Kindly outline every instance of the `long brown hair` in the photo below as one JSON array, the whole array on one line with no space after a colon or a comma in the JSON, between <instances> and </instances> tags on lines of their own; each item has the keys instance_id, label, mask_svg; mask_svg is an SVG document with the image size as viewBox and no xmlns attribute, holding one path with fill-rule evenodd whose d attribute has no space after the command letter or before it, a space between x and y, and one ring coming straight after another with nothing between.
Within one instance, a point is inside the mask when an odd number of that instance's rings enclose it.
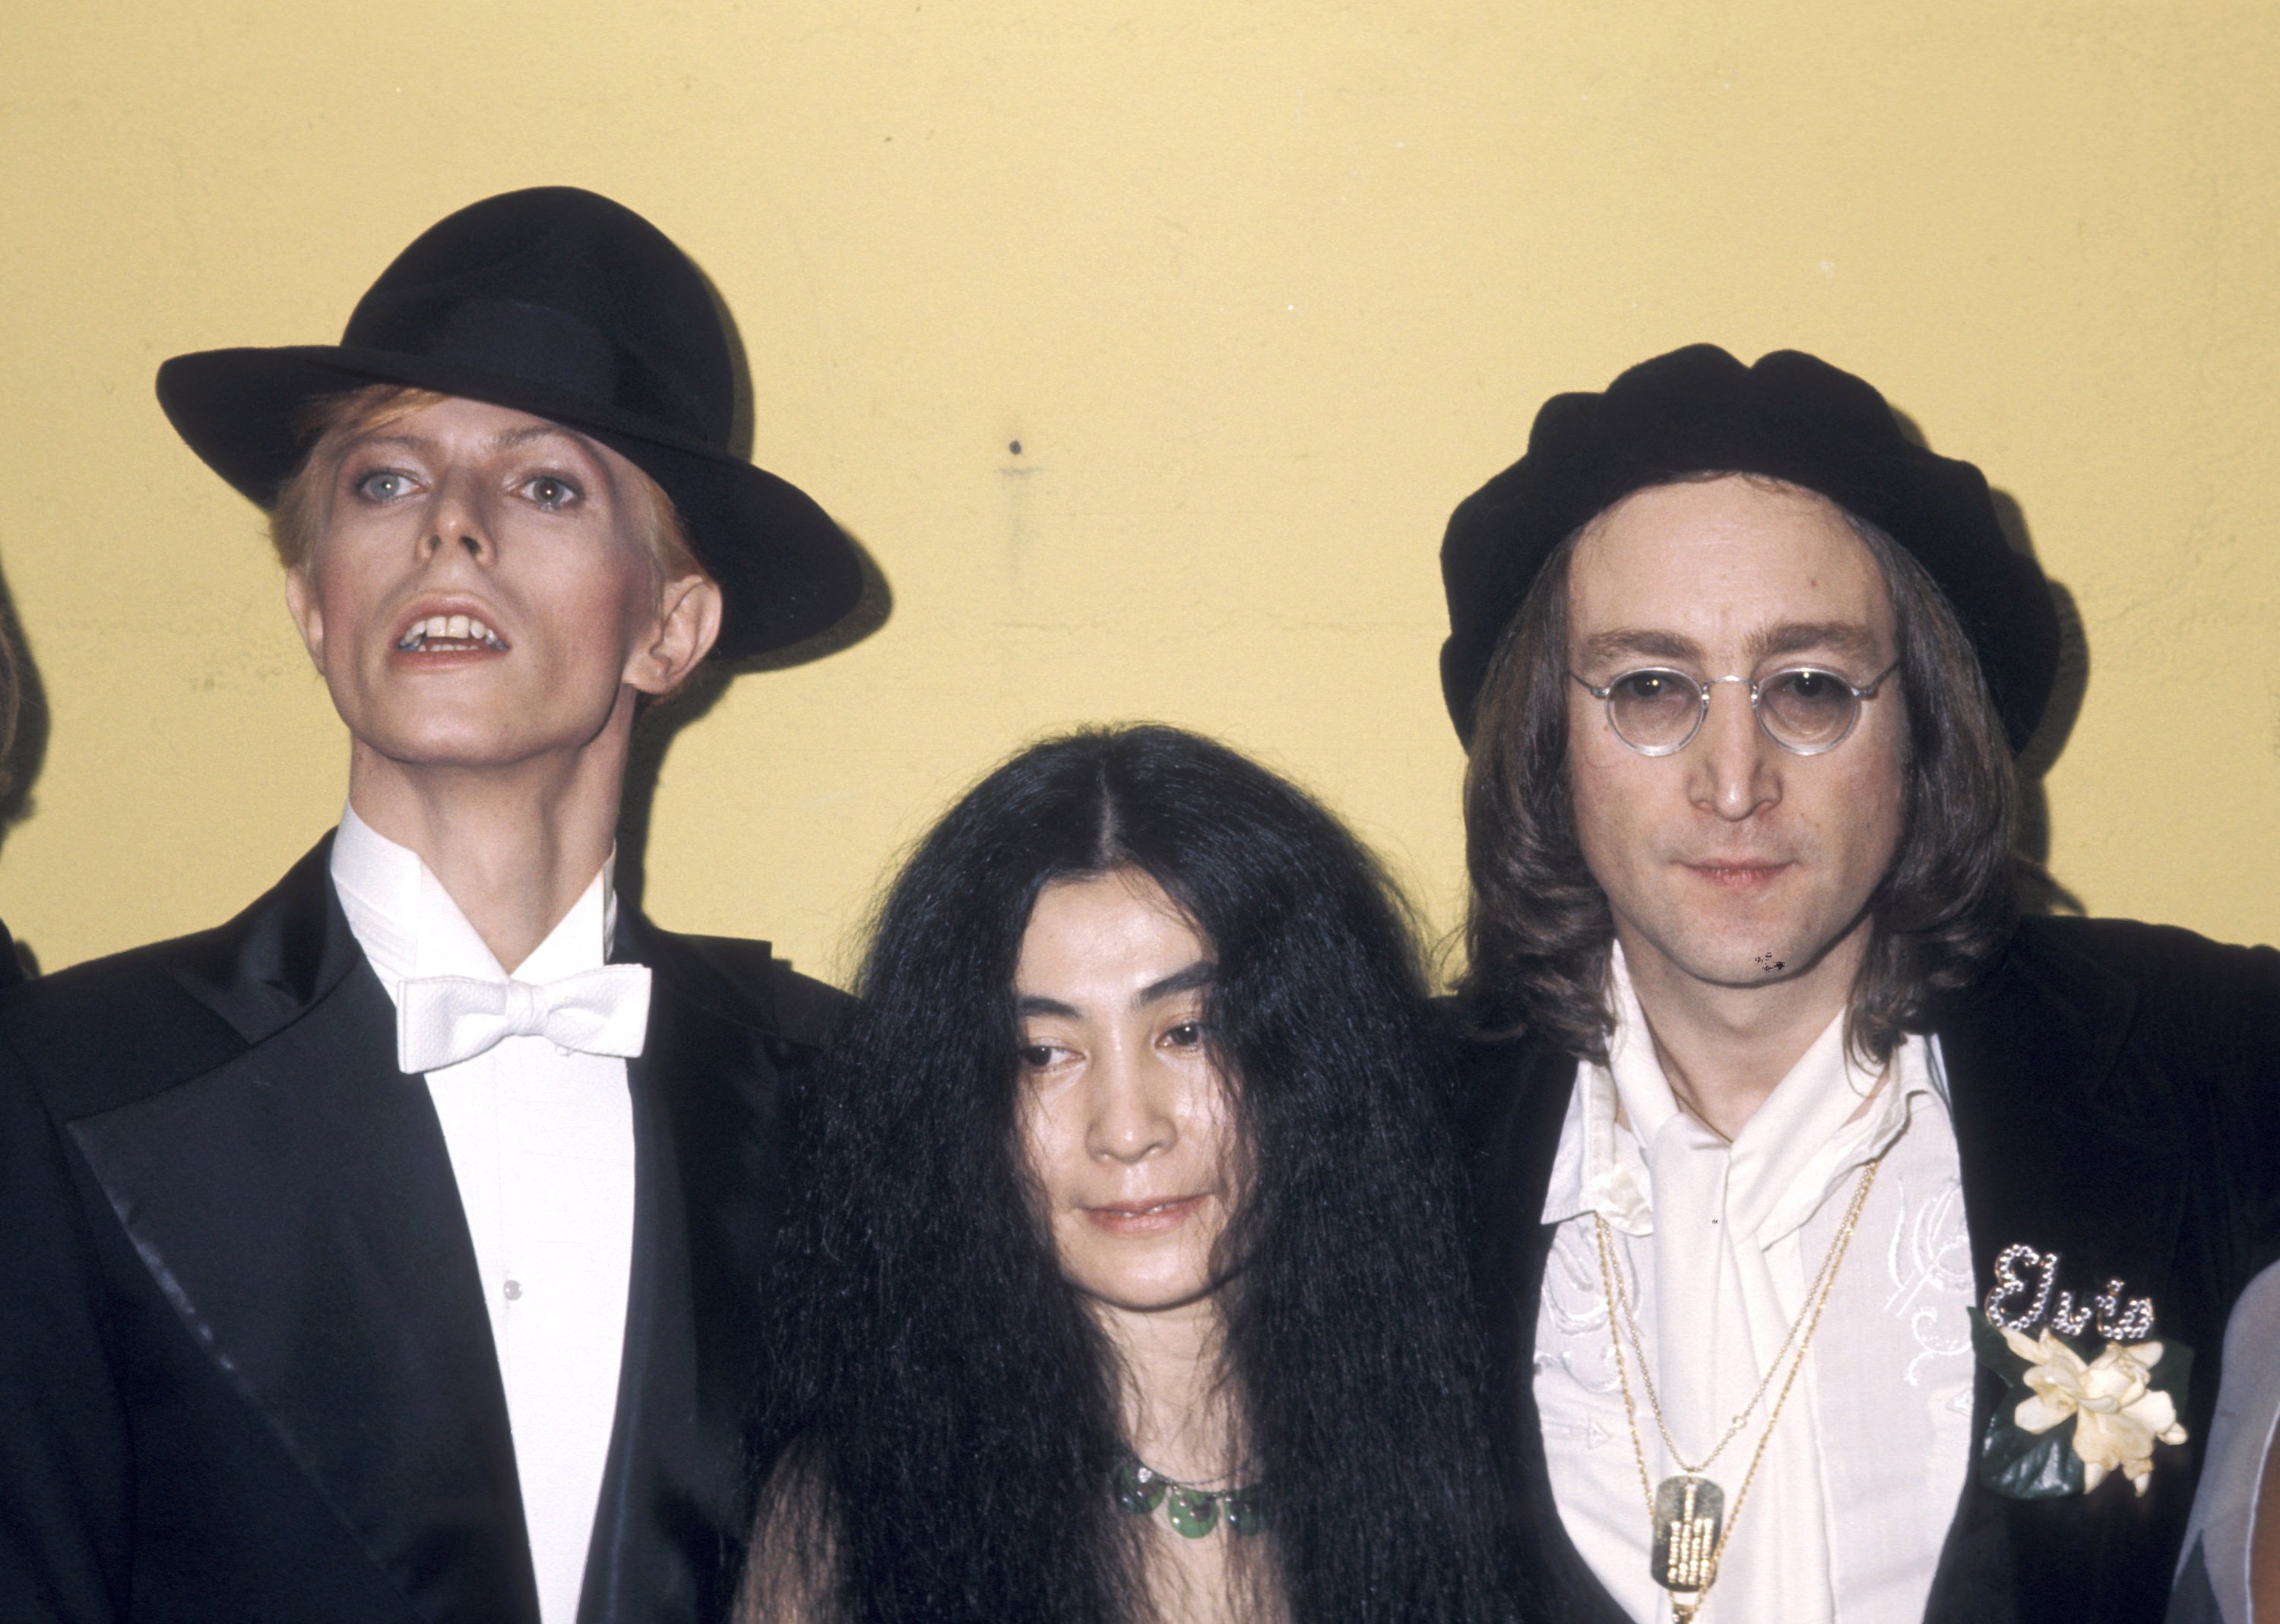
<instances>
[{"instance_id":1,"label":"long brown hair","mask_svg":"<svg viewBox=\"0 0 2280 1624\"><path fill-rule=\"evenodd\" d=\"M1568 772L1568 575L1586 523L1554 550L1498 646L1484 681L1464 790L1469 895L1466 937L1469 963L1460 986L1472 1028L1488 1037L1530 1030L1566 1052L1605 1065L1613 1018L1606 984L1614 929L1607 898L1584 863L1575 827ZM1903 832L1891 866L1867 904L1875 926L1847 1012L1847 1044L1871 1064L1887 1059L1905 1032L1927 1030L1941 997L1968 984L2014 932L2029 864L2016 853L2019 791L2015 766L1975 651L1945 595L1919 563L1883 530L1837 508L1876 558L1892 601L1906 717Z\"/></svg>"}]
</instances>

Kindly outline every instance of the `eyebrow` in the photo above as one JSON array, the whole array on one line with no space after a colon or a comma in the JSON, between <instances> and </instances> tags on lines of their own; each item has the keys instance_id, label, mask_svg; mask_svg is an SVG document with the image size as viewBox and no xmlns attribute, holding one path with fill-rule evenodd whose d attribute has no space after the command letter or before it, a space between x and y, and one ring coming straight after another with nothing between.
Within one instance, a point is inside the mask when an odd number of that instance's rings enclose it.
<instances>
[{"instance_id":1,"label":"eyebrow","mask_svg":"<svg viewBox=\"0 0 2280 1624\"><path fill-rule=\"evenodd\" d=\"M1692 640L1675 634L1641 629L1626 628L1597 634L1585 640L1582 652L1584 663L1591 665L1633 655L1677 661L1700 662L1701 650Z\"/></svg>"},{"instance_id":2,"label":"eyebrow","mask_svg":"<svg viewBox=\"0 0 2280 1624\"><path fill-rule=\"evenodd\" d=\"M1745 642L1745 651L1752 669L1769 658L1811 650L1829 652L1840 658L1868 663L1876 658L1879 640L1868 627L1853 622L1822 621L1818 622L1786 622L1753 631ZM1701 647L1691 639L1675 633L1644 628L1621 628L1586 638L1582 651L1585 663L1595 665L1629 655L1699 665L1706 663Z\"/></svg>"},{"instance_id":3,"label":"eyebrow","mask_svg":"<svg viewBox=\"0 0 2280 1624\"><path fill-rule=\"evenodd\" d=\"M1216 964L1207 959L1199 959L1182 969L1143 989L1132 1001L1136 1008L1208 986L1217 974Z\"/></svg>"},{"instance_id":4,"label":"eyebrow","mask_svg":"<svg viewBox=\"0 0 2280 1624\"><path fill-rule=\"evenodd\" d=\"M1136 1009L1209 985L1218 973L1214 962L1203 958L1140 989L1132 998L1132 1007ZM1081 1017L1080 1010L1059 1000L1024 994L1016 998L1015 1012L1019 1017L1048 1016L1075 1019Z\"/></svg>"},{"instance_id":5,"label":"eyebrow","mask_svg":"<svg viewBox=\"0 0 2280 1624\"><path fill-rule=\"evenodd\" d=\"M1840 657L1866 662L1874 659L1879 652L1879 640L1870 627L1852 622L1790 622L1752 634L1747 647L1754 664L1773 658L1811 650L1825 650Z\"/></svg>"},{"instance_id":6,"label":"eyebrow","mask_svg":"<svg viewBox=\"0 0 2280 1624\"><path fill-rule=\"evenodd\" d=\"M561 439L574 444L582 444L582 437L566 428L553 424L536 423L503 431L490 437L489 445L494 450L507 449L543 439Z\"/></svg>"}]
</instances>

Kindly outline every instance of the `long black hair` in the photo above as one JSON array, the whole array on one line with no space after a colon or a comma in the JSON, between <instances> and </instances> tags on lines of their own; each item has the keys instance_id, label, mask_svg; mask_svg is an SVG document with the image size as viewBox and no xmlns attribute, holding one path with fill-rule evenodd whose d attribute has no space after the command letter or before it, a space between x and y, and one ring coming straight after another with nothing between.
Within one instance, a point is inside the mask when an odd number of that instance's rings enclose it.
<instances>
[{"instance_id":1,"label":"long black hair","mask_svg":"<svg viewBox=\"0 0 2280 1624\"><path fill-rule=\"evenodd\" d=\"M1374 859L1333 817L1283 780L1220 745L1168 727L1073 733L1027 750L984 778L922 841L883 901L859 981L859 1006L797 1109L805 1176L768 1305L779 1328L774 1436L797 1439L763 1498L754 1572L783 1574L789 1542L820 1560L802 1611L852 1624L1127 1624L1149 1617L1142 1520L1116 1506L1111 1483L1121 1451L1119 1372L1104 1335L1060 1274L1015 1143L1014 966L1035 898L1050 881L1130 868L1148 874L1185 912L1215 960L1205 1020L1246 1151L1246 1193L1221 1242L1231 1264L1221 1380L1235 1401L1249 1464L1271 1497L1261 1589L1301 1624L1419 1624L1494 1617L1491 1485L1444 1128L1444 1076L1410 918Z\"/></svg>"}]
</instances>

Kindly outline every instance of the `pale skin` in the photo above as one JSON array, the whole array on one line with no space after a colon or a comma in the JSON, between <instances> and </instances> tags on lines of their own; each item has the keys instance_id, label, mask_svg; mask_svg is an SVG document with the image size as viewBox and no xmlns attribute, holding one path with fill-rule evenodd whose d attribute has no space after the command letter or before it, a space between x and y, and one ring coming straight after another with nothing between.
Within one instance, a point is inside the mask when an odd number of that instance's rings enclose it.
<instances>
[{"instance_id":1,"label":"pale skin","mask_svg":"<svg viewBox=\"0 0 2280 1624\"><path fill-rule=\"evenodd\" d=\"M1568 763L1579 839L1588 866L1601 887L1661 1065L1680 1105L1723 1136L1734 1136L1847 1002L1872 935L1865 904L1891 865L1901 835L1906 720L1896 674L1862 708L1853 733L1827 754L1800 757L1781 748L1759 727L1742 684L1716 685L1698 735L1675 756L1640 756L1611 731L1603 704L1570 682ZM1827 499L1793 488L1731 476L1643 489L1610 508L1590 526L1573 553L1568 582L1569 668L1596 687L1639 666L1675 667L1700 681L1812 663L1865 685L1894 660L1892 603L1873 555Z\"/></svg>"},{"instance_id":2,"label":"pale skin","mask_svg":"<svg viewBox=\"0 0 2280 1624\"><path fill-rule=\"evenodd\" d=\"M1123 1428L1135 1454L1159 1472L1209 1488L1231 1487L1243 1480L1238 1424L1216 1382L1221 1330L1217 1245L1239 1193L1240 1170L1226 1097L1203 1027L1205 992L1213 969L1209 947L1153 879L1129 870L1051 884L1040 894L1024 935L1015 979L1022 1072L1017 1123L1025 1161L1067 1281L1079 1292L1121 1356L1124 1376ZM1183 1539L1160 1522L1151 1525L1152 1584L1160 1618L1213 1624L1242 1616L1229 1595L1229 1535L1222 1525L1204 1539Z\"/></svg>"},{"instance_id":3,"label":"pale skin","mask_svg":"<svg viewBox=\"0 0 2280 1624\"><path fill-rule=\"evenodd\" d=\"M374 830L420 855L504 967L512 973L547 935L593 881L612 848L630 735L639 697L668 694L691 673L719 633L720 589L703 574L666 581L641 526L640 472L619 453L564 427L505 407L454 397L389 421L348 446L334 471L311 554L287 575L288 605L351 738L349 804ZM405 639L440 615L445 635Z\"/></svg>"}]
</instances>

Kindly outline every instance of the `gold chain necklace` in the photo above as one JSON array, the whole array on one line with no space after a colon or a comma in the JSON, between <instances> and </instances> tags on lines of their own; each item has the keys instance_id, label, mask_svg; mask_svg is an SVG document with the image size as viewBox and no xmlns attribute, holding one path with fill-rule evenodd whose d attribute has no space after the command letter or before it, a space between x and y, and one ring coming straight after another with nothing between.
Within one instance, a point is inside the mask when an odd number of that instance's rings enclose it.
<instances>
[{"instance_id":1,"label":"gold chain necklace","mask_svg":"<svg viewBox=\"0 0 2280 1624\"><path fill-rule=\"evenodd\" d=\"M1671 1593L1675 1624L1689 1624L1704 1604L1743 1505L1804 1359L1881 1163L1881 1154L1867 1165L1831 1249L1806 1294L1806 1302L1750 1399L1702 1462L1689 1466L1671 1438L1651 1376L1636 1318L1611 1262L1608 1230L1604 1217L1593 1212L1603 1283L1610 1305L1610 1334L1636 1460L1653 1535L1651 1571L1657 1582ZM1798 1346L1728 1515L1722 1487L1701 1474L1740 1429L1763 1397L1794 1339ZM1680 1472L1657 1486L1650 1485L1622 1348L1623 1335L1614 1316L1618 1308L1628 1328L1659 1431Z\"/></svg>"},{"instance_id":2,"label":"gold chain necklace","mask_svg":"<svg viewBox=\"0 0 2280 1624\"><path fill-rule=\"evenodd\" d=\"M1644 1349L1643 1336L1632 1305L1618 1274L1614 1281L1615 1303L1620 1308L1647 1397L1660 1435L1670 1456L1687 1474L1699 1476L1737 1435L1766 1394L1806 1320L1802 1312L1792 1321L1754 1391L1711 1451L1698 1463L1689 1465L1668 1428ZM1843 1253L1841 1242L1828 1253L1805 1294L1807 1305L1823 1294ZM1603 1220L1599 1225L1604 1251L1605 1227ZM1865 1194L1856 1191L1856 1198L1865 1201Z\"/></svg>"}]
</instances>

